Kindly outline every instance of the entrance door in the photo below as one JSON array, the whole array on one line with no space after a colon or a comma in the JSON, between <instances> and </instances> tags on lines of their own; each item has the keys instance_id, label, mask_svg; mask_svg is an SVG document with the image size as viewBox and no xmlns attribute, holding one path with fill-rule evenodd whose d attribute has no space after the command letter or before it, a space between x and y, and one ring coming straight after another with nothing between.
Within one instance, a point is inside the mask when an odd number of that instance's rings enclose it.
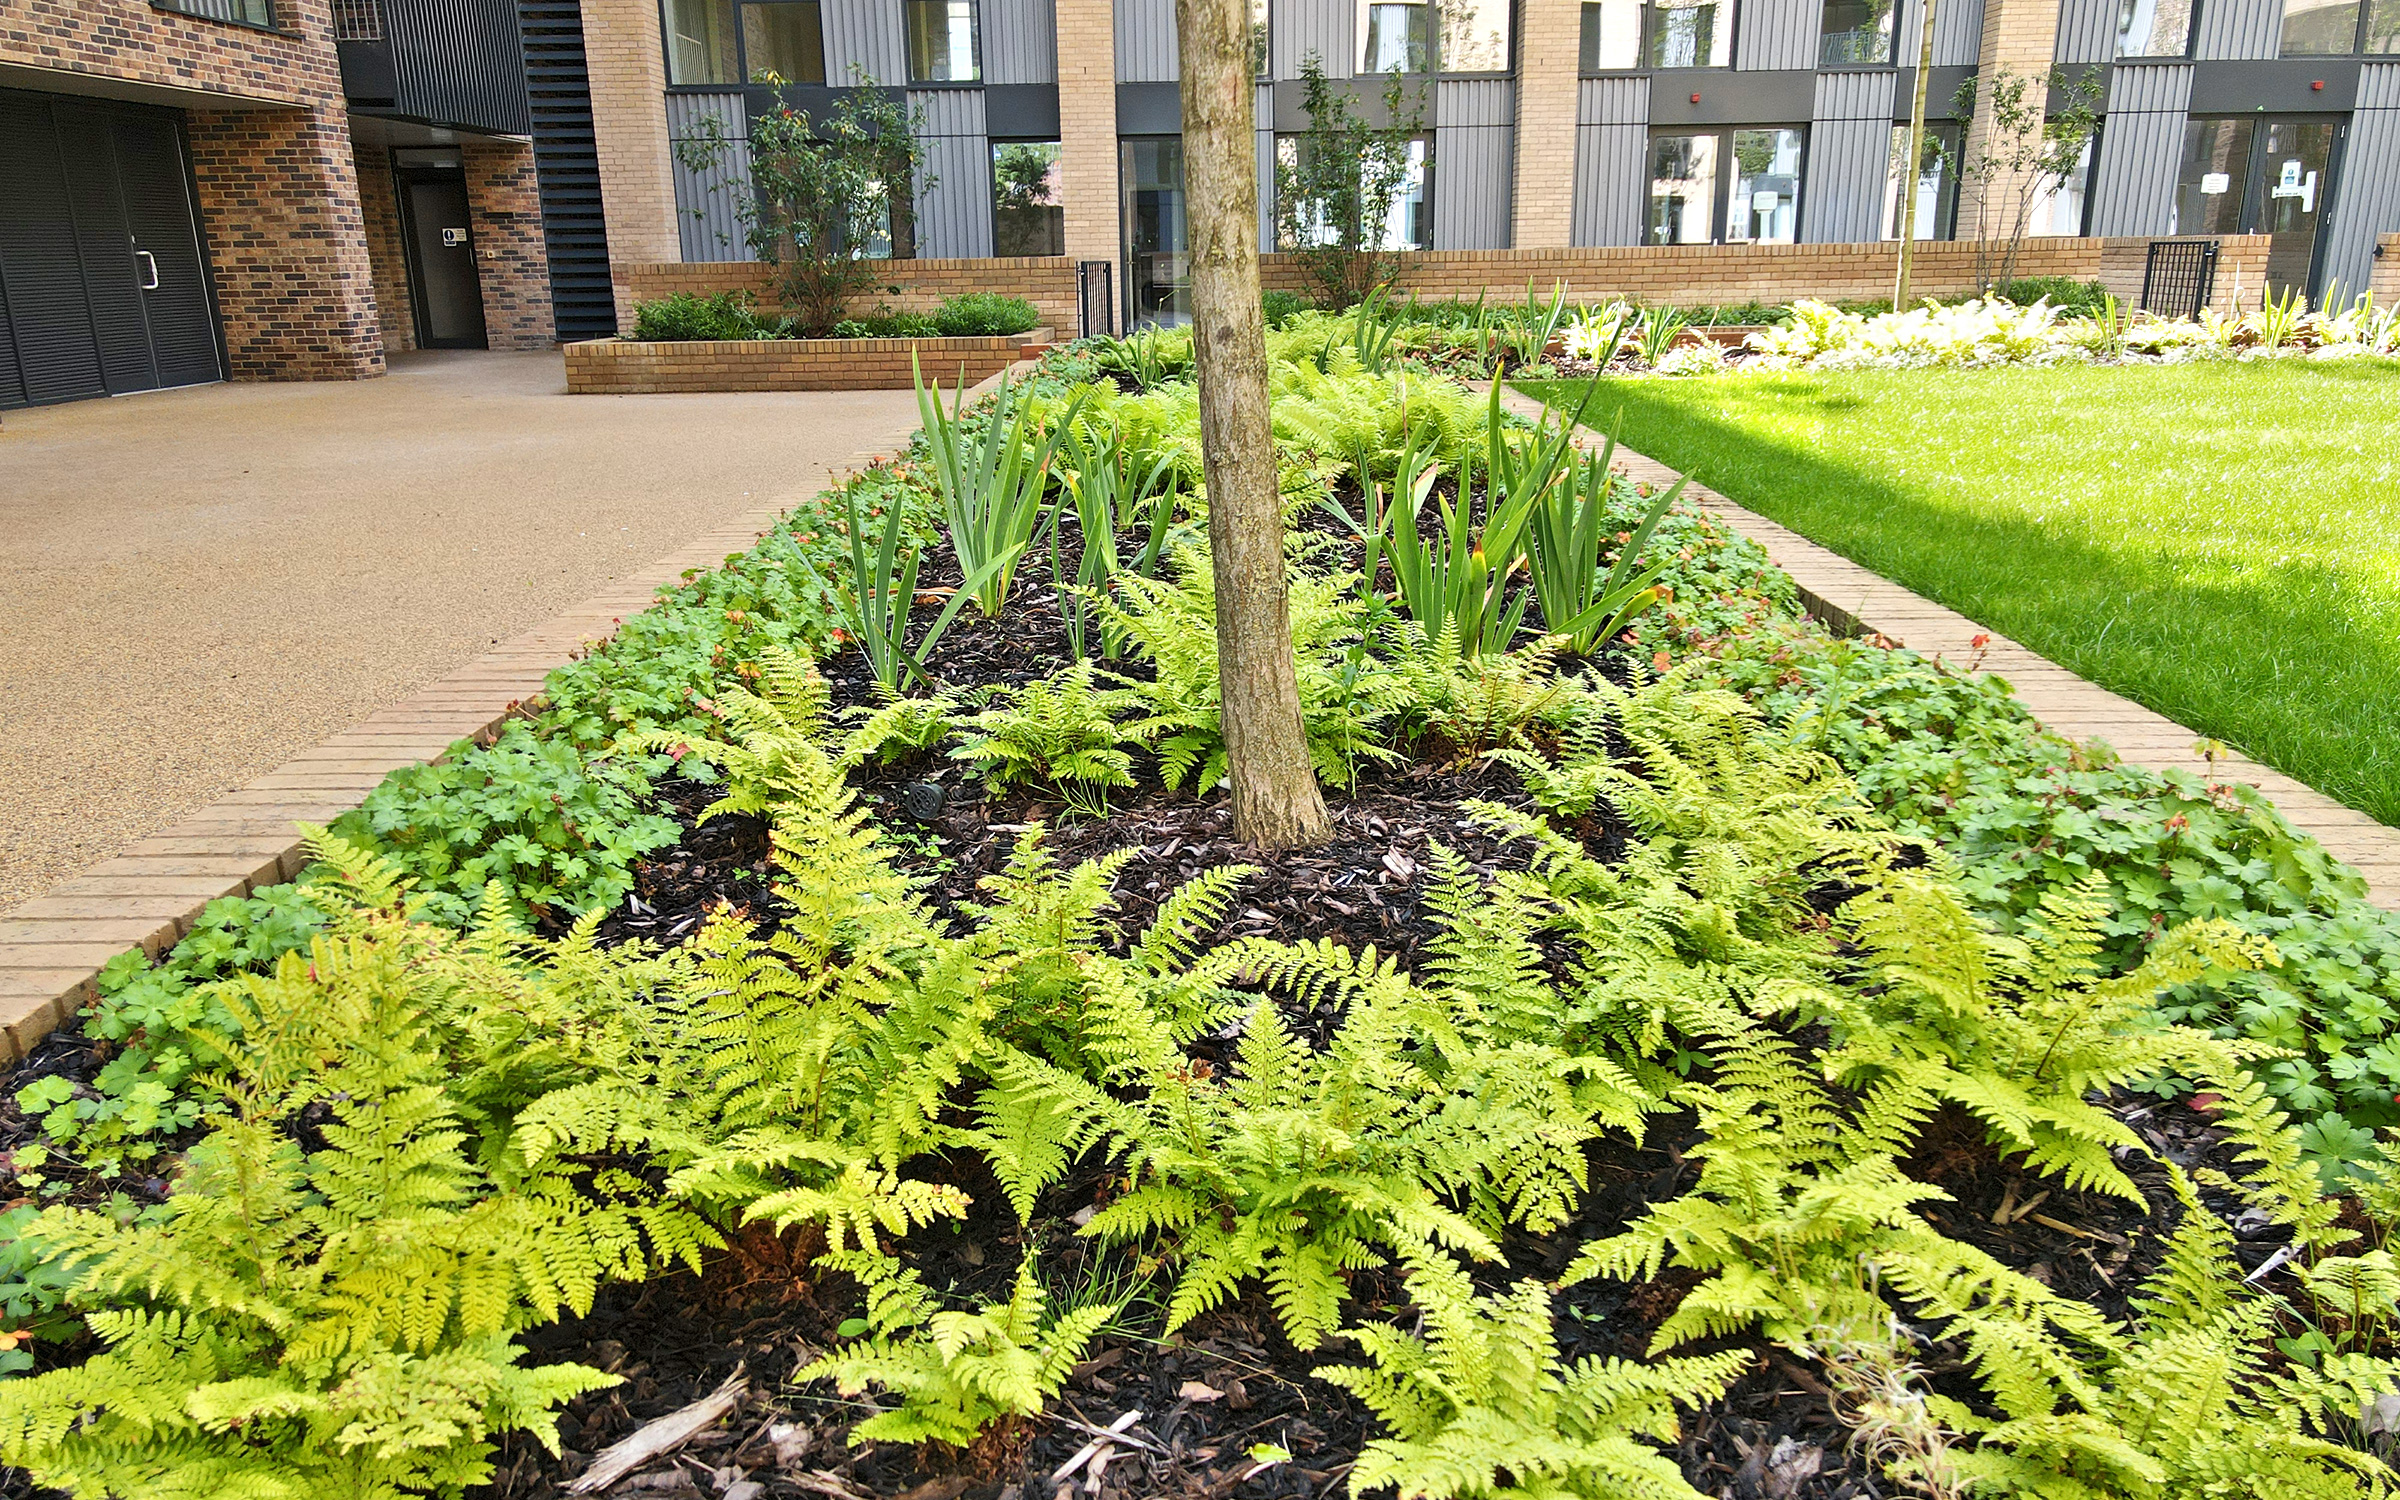
<instances>
[{"instance_id":1,"label":"entrance door","mask_svg":"<svg viewBox=\"0 0 2400 1500\"><path fill-rule=\"evenodd\" d=\"M223 377L216 321L198 234L178 119L166 112L88 100L0 90L0 272L0 406L41 403L216 380Z\"/></svg>"},{"instance_id":2,"label":"entrance door","mask_svg":"<svg viewBox=\"0 0 2400 1500\"><path fill-rule=\"evenodd\" d=\"M478 268L473 243L467 192L462 172L414 166L400 170L399 181L410 284L420 346L431 348L488 348Z\"/></svg>"},{"instance_id":3,"label":"entrance door","mask_svg":"<svg viewBox=\"0 0 2400 1500\"><path fill-rule=\"evenodd\" d=\"M1150 324L1181 324L1190 321L1188 233L1181 142L1177 137L1128 137L1121 142L1121 174L1128 329Z\"/></svg>"},{"instance_id":4,"label":"entrance door","mask_svg":"<svg viewBox=\"0 0 2400 1500\"><path fill-rule=\"evenodd\" d=\"M2262 122L2257 168L2253 177L2250 223L2254 231L2270 235L2266 279L2277 296L2292 288L2314 296L2318 229L2324 218L2333 185L2334 162L2340 127L2334 122L2268 120Z\"/></svg>"}]
</instances>

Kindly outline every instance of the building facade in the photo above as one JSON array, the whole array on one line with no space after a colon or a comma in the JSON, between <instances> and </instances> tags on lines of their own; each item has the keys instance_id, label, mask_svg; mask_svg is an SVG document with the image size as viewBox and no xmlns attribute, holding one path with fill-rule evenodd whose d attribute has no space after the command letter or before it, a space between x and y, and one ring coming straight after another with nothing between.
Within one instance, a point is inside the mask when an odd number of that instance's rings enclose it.
<instances>
[{"instance_id":1,"label":"building facade","mask_svg":"<svg viewBox=\"0 0 2400 1500\"><path fill-rule=\"evenodd\" d=\"M512 0L14 0L0 8L0 408L230 379L356 379L382 373L386 353L421 347L545 347L556 334L551 255L531 133L525 20ZM590 278L606 324L605 251Z\"/></svg>"},{"instance_id":2,"label":"building facade","mask_svg":"<svg viewBox=\"0 0 2400 1500\"><path fill-rule=\"evenodd\" d=\"M1520 291L1526 281L1724 302L1887 285L1902 201L1901 158L1924 42L1925 0L1253 0L1263 249L1274 250L1274 166L1307 127L1303 73L1315 67L1377 123L1395 69L1421 130L1390 243L1416 250L1403 281L1430 291ZM1174 320L1186 305L1174 0L581 0L619 310L679 265L747 259L738 215L745 167L736 150L706 160L690 143L742 136L747 118L778 104L815 112L864 83L891 89L920 117L927 175L913 206L914 252L945 266L992 257L1108 263L1122 319ZM2233 281L2347 296L2376 280L2378 239L2400 231L2400 0L1933 0L1927 102L1937 152L1914 188L1931 289L1970 274L1969 241L2002 236L2021 208L2032 231L2019 271L2138 284L2149 241L2171 237L2225 240ZM2010 123L2080 111L2098 119L2064 184L2033 199L2012 161ZM1269 282L1297 283L1270 255ZM995 284L1032 272L993 265Z\"/></svg>"}]
</instances>

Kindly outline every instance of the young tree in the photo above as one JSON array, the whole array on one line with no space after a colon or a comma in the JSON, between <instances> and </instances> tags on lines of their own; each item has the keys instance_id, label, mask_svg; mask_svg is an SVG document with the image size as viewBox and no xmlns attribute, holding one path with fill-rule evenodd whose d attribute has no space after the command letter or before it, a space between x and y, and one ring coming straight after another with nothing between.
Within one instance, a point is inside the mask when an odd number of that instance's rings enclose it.
<instances>
[{"instance_id":1,"label":"young tree","mask_svg":"<svg viewBox=\"0 0 2400 1500\"><path fill-rule=\"evenodd\" d=\"M1331 85L1313 54L1303 62L1304 105L1309 128L1278 154L1276 169L1277 244L1297 258L1325 305L1338 308L1357 304L1391 277L1392 255L1387 245L1392 213L1408 188L1415 144L1422 131L1422 99L1411 97L1398 70L1391 73L1384 95L1388 124L1373 128L1359 119L1348 93Z\"/></svg>"},{"instance_id":2,"label":"young tree","mask_svg":"<svg viewBox=\"0 0 2400 1500\"><path fill-rule=\"evenodd\" d=\"M2046 79L2005 71L1998 74L1980 105L1990 113L1980 146L1967 151L1960 178L1961 193L1973 204L1978 247L1976 273L1981 290L2004 289L2011 284L2034 209L2076 171L2097 130L2106 86L2098 69L2074 77L2056 69ZM1976 78L1970 77L1958 87L1954 109L1960 119L1975 121L1979 103ZM2063 107L2053 112L2048 108L2051 91L2064 93Z\"/></svg>"},{"instance_id":3,"label":"young tree","mask_svg":"<svg viewBox=\"0 0 2400 1500\"><path fill-rule=\"evenodd\" d=\"M1245 0L1177 0L1194 342L1214 581L1222 712L1237 837L1270 848L1322 843L1328 832L1326 812L1306 747L1289 622L1281 507L1270 426L1259 260L1251 37Z\"/></svg>"},{"instance_id":4,"label":"young tree","mask_svg":"<svg viewBox=\"0 0 2400 1500\"><path fill-rule=\"evenodd\" d=\"M747 141L751 192L739 196L736 210L753 253L774 268L783 303L804 335L828 334L854 300L882 280L879 250L892 259L914 258L914 195L934 180L920 173L919 117L903 109L862 73L831 111L814 118L785 106L771 110L752 122ZM736 144L712 123L706 133L678 144L679 157L695 171L714 172Z\"/></svg>"}]
</instances>

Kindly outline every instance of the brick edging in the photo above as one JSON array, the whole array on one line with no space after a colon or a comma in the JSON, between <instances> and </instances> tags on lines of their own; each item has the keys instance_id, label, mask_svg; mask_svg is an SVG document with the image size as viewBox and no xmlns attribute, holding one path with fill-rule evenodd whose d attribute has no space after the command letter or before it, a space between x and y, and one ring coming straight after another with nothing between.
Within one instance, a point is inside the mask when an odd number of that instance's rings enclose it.
<instances>
[{"instance_id":1,"label":"brick edging","mask_svg":"<svg viewBox=\"0 0 2400 1500\"><path fill-rule=\"evenodd\" d=\"M2105 741L2127 762L2156 770L2179 769L2209 775L2211 765L2194 749L2202 735L2146 707L2088 681L2008 638L1901 586L1687 478L1686 493L1701 507L1764 548L1774 563L1794 579L1808 613L1841 629L1869 630L1926 655L1961 661L1981 657L1982 669L2005 677L2019 699L2045 726L2072 739ZM2229 752L2215 758L2214 775L2257 787L2287 820L2367 878L2373 905L2400 911L2400 832L2252 759ZM1632 479L1664 485L1684 476L1620 444L1615 455ZM1511 387L1502 396L1507 409L1531 418L1551 409Z\"/></svg>"},{"instance_id":2,"label":"brick edging","mask_svg":"<svg viewBox=\"0 0 2400 1500\"><path fill-rule=\"evenodd\" d=\"M749 548L779 520L786 507L759 507L731 516L680 549L482 655L110 858L90 866L0 916L0 1064L22 1057L94 998L98 969L119 954L137 947L156 958L187 933L208 901L293 879L309 861L294 824L329 822L355 807L394 769L439 759L459 739L489 743L516 707L539 692L547 675L588 646L610 638L623 619L652 607L658 589ZM853 455L853 468L889 455L915 430L913 423ZM997 377L969 392L980 395Z\"/></svg>"}]
</instances>

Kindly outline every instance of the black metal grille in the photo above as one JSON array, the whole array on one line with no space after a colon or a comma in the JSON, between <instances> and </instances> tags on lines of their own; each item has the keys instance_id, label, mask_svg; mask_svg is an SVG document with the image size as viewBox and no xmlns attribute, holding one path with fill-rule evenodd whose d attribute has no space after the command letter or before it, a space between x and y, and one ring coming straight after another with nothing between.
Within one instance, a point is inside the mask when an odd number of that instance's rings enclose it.
<instances>
[{"instance_id":1,"label":"black metal grille","mask_svg":"<svg viewBox=\"0 0 2400 1500\"><path fill-rule=\"evenodd\" d=\"M1116 329L1112 263L1106 260L1083 260L1077 264L1079 337L1113 334Z\"/></svg>"},{"instance_id":2,"label":"black metal grille","mask_svg":"<svg viewBox=\"0 0 2400 1500\"><path fill-rule=\"evenodd\" d=\"M2148 248L2140 308L2166 316L2194 319L2211 302L2219 250L2218 240L2153 241Z\"/></svg>"},{"instance_id":3,"label":"black metal grille","mask_svg":"<svg viewBox=\"0 0 2400 1500\"><path fill-rule=\"evenodd\" d=\"M165 10L184 15L264 29L273 29L276 23L272 0L151 0L154 9Z\"/></svg>"},{"instance_id":4,"label":"black metal grille","mask_svg":"<svg viewBox=\"0 0 2400 1500\"><path fill-rule=\"evenodd\" d=\"M381 41L386 39L385 17L381 0L332 0L332 14L335 40L355 42Z\"/></svg>"},{"instance_id":5,"label":"black metal grille","mask_svg":"<svg viewBox=\"0 0 2400 1500\"><path fill-rule=\"evenodd\" d=\"M518 6L556 334L563 341L611 336L617 328L579 0L519 0Z\"/></svg>"}]
</instances>

